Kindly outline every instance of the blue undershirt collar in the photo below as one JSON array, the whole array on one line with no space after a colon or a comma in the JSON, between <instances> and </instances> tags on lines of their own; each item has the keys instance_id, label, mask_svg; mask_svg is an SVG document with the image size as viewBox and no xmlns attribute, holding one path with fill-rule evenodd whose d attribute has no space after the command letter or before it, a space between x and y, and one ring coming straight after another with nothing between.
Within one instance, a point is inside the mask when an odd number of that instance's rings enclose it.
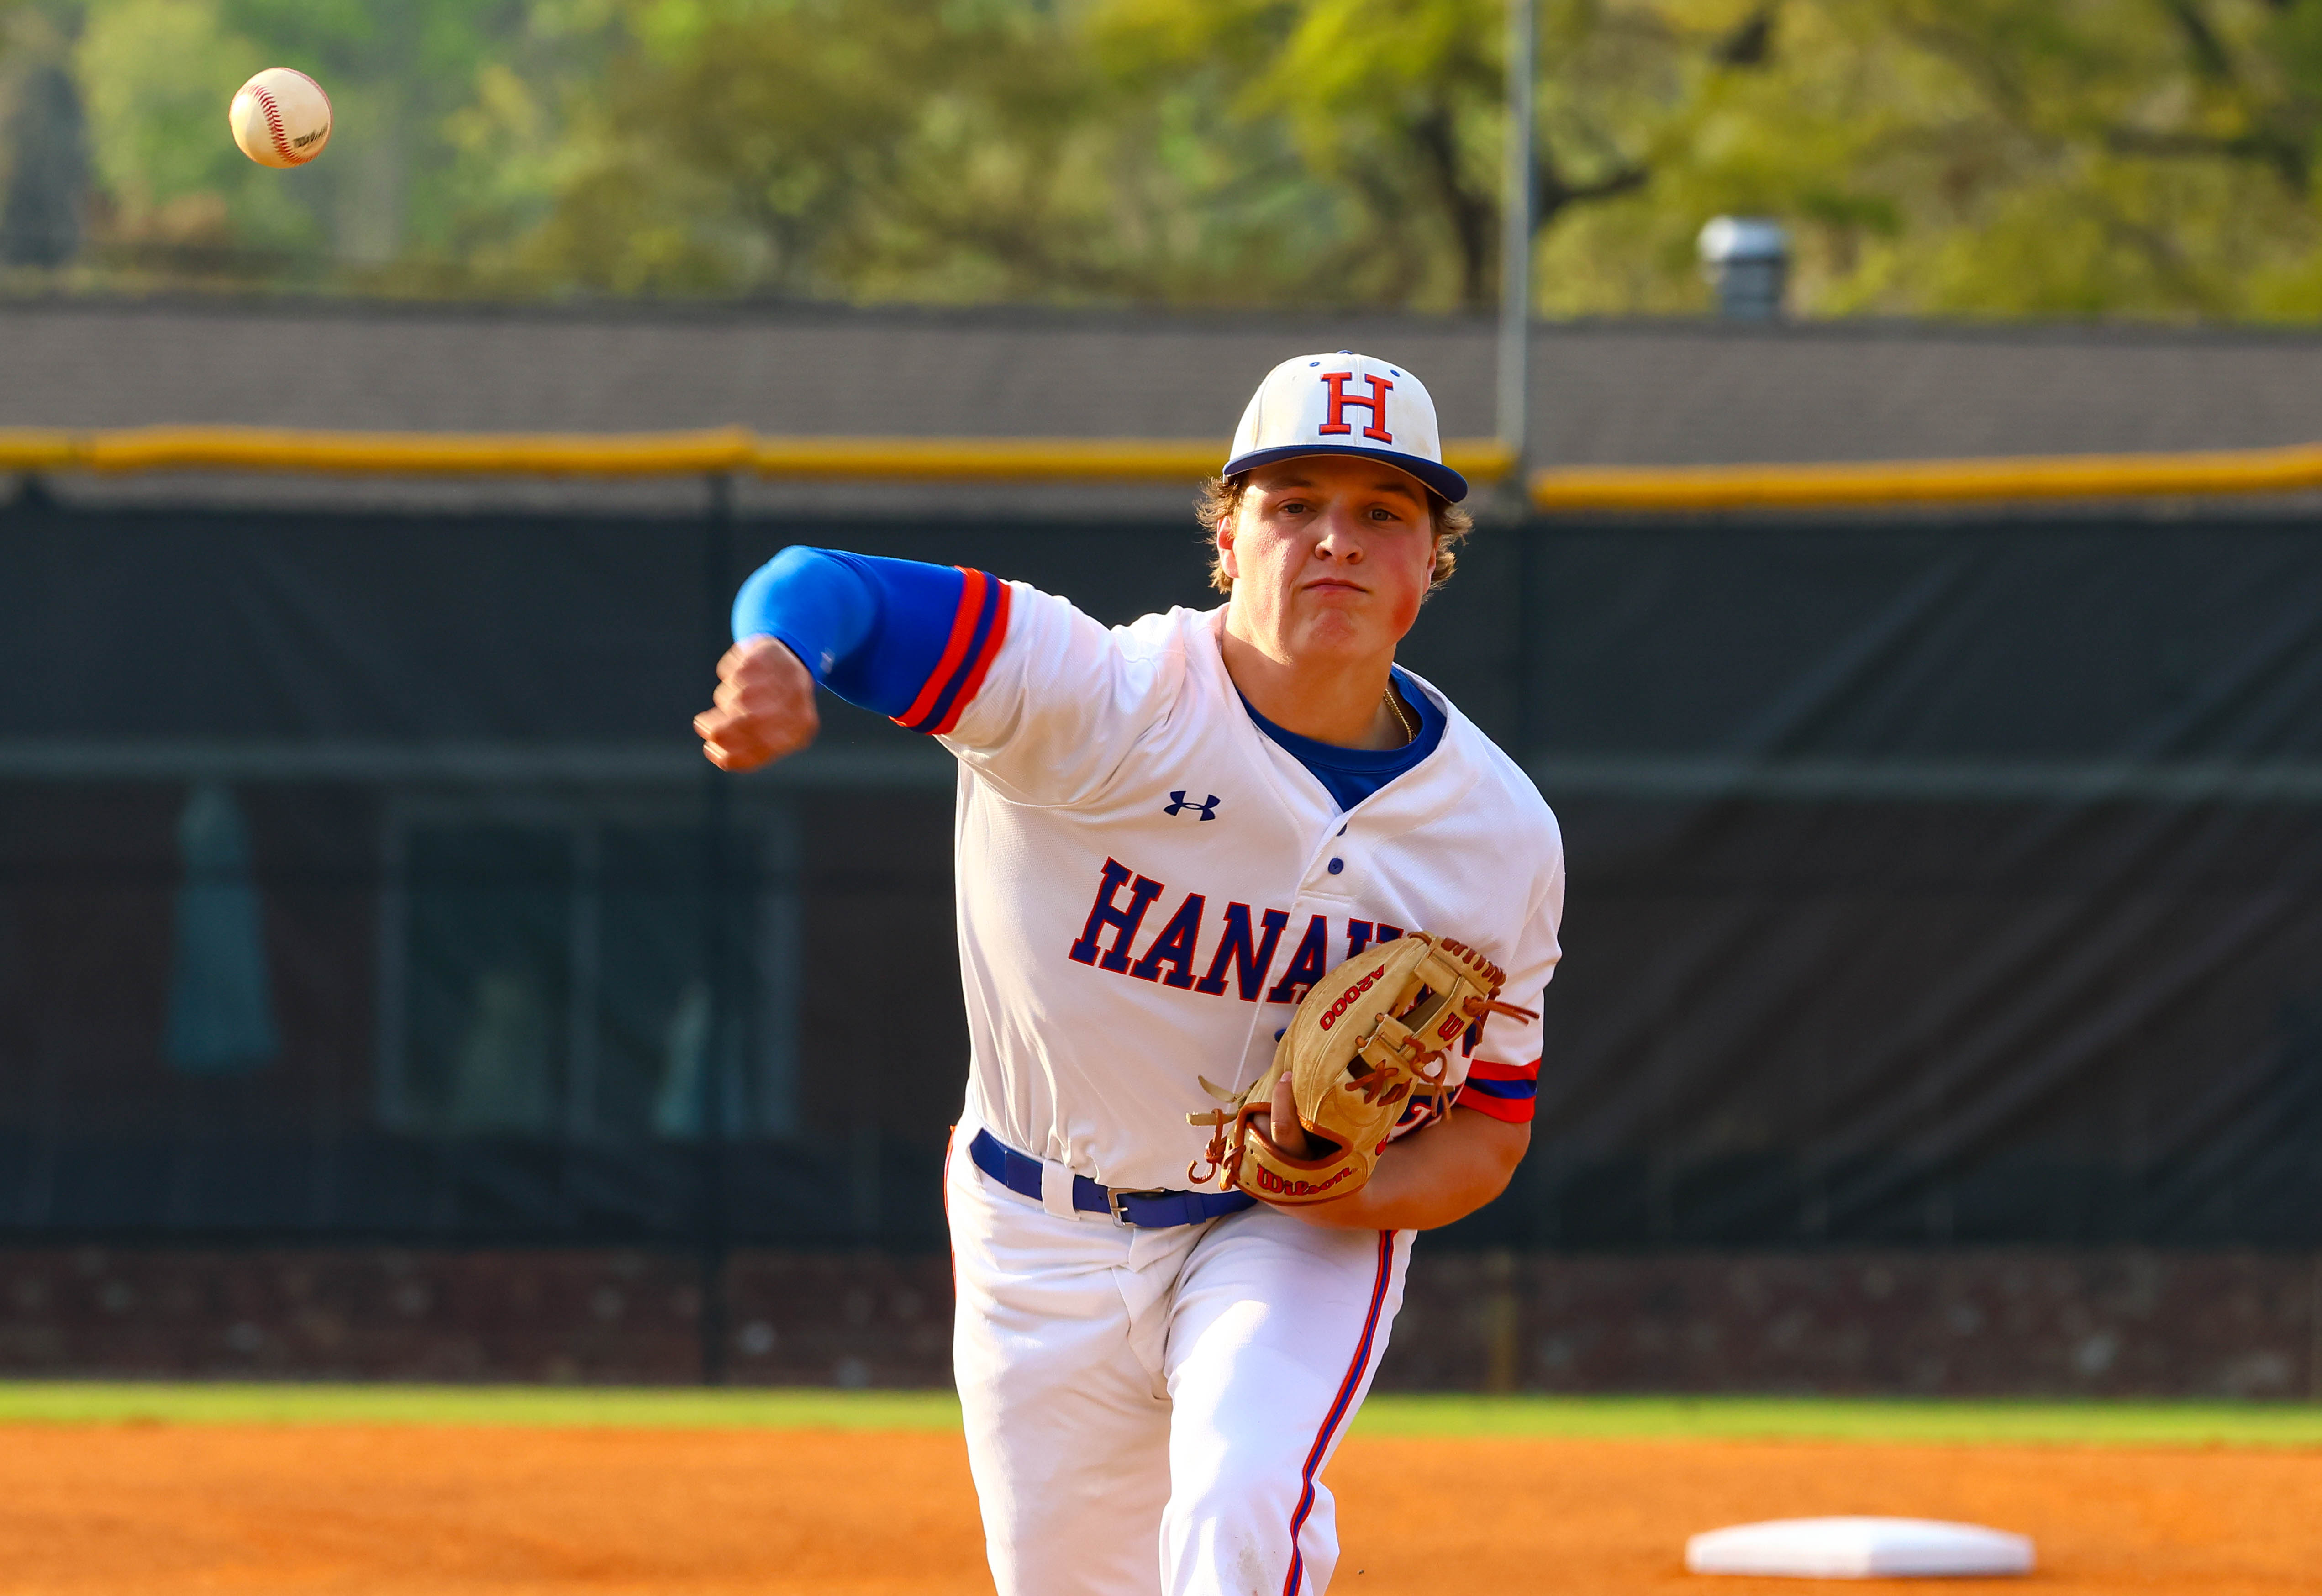
<instances>
[{"instance_id":1,"label":"blue undershirt collar","mask_svg":"<svg viewBox=\"0 0 2322 1596\"><path fill-rule=\"evenodd\" d=\"M1430 756L1440 743L1448 722L1442 711L1406 672L1391 666L1390 674L1401 699L1415 712L1420 721L1419 734L1403 747L1386 750L1362 750L1326 743L1287 730L1270 721L1242 698L1244 707L1256 725L1314 775L1345 812Z\"/></svg>"}]
</instances>

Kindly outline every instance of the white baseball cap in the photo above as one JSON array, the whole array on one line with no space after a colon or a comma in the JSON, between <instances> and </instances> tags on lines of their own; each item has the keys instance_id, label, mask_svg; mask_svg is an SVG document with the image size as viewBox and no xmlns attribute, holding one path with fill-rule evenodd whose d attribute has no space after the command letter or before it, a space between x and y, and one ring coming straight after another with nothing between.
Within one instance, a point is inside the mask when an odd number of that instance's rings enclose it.
<instances>
[{"instance_id":1,"label":"white baseball cap","mask_svg":"<svg viewBox=\"0 0 2322 1596\"><path fill-rule=\"evenodd\" d=\"M1463 477L1442 463L1439 424L1431 395L1416 377L1376 358L1344 351L1297 357L1278 365L1263 380L1241 418L1223 474L1229 477L1276 461L1313 454L1348 454L1378 459L1402 469L1454 504L1466 497L1469 487Z\"/></svg>"}]
</instances>

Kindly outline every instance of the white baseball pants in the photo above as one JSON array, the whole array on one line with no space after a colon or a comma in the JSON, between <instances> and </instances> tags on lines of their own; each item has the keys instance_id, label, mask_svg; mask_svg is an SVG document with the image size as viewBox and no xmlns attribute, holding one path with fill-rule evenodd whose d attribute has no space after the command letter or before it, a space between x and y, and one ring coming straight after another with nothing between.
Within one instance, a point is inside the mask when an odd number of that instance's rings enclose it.
<instances>
[{"instance_id":1,"label":"white baseball pants","mask_svg":"<svg viewBox=\"0 0 2322 1596\"><path fill-rule=\"evenodd\" d=\"M1401 1300L1412 1234L1322 1230L1263 1206L1201 1226L1139 1230L1071 1208L1069 1172L1051 1167L1039 1202L1004 1188L977 1170L965 1151L976 1126L960 1126L947 1163L946 1197L957 1291L954 1365L998 1596L1320 1596L1339 1557L1332 1500L1319 1478L1369 1385Z\"/></svg>"}]
</instances>

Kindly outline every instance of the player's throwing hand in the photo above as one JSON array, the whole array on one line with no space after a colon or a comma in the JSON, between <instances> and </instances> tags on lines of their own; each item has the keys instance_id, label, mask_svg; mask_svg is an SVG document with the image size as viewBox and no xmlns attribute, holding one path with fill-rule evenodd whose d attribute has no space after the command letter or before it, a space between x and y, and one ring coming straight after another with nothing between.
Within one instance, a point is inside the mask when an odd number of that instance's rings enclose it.
<instances>
[{"instance_id":1,"label":"player's throwing hand","mask_svg":"<svg viewBox=\"0 0 2322 1596\"><path fill-rule=\"evenodd\" d=\"M808 747L818 733L819 722L815 702L815 684L805 666L787 646L771 636L748 637L731 647L719 661L713 708L696 716L692 724L708 758L720 769L736 772L751 771Z\"/></svg>"}]
</instances>

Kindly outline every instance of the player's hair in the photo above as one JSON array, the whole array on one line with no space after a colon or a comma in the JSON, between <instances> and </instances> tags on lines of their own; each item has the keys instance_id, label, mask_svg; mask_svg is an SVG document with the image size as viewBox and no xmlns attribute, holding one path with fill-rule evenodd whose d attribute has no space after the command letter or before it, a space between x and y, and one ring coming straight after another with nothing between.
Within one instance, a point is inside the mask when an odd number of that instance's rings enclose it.
<instances>
[{"instance_id":1,"label":"player's hair","mask_svg":"<svg viewBox=\"0 0 2322 1596\"><path fill-rule=\"evenodd\" d=\"M1246 471L1230 477L1215 476L1203 482L1196 506L1197 516L1211 540L1210 579L1213 589L1230 593L1233 579L1225 575L1215 539L1222 524L1237 510L1249 486L1249 473ZM1435 543L1434 566L1429 589L1431 593L1449 581L1456 568L1456 546L1466 539L1473 525L1472 514L1431 489L1426 489Z\"/></svg>"}]
</instances>

